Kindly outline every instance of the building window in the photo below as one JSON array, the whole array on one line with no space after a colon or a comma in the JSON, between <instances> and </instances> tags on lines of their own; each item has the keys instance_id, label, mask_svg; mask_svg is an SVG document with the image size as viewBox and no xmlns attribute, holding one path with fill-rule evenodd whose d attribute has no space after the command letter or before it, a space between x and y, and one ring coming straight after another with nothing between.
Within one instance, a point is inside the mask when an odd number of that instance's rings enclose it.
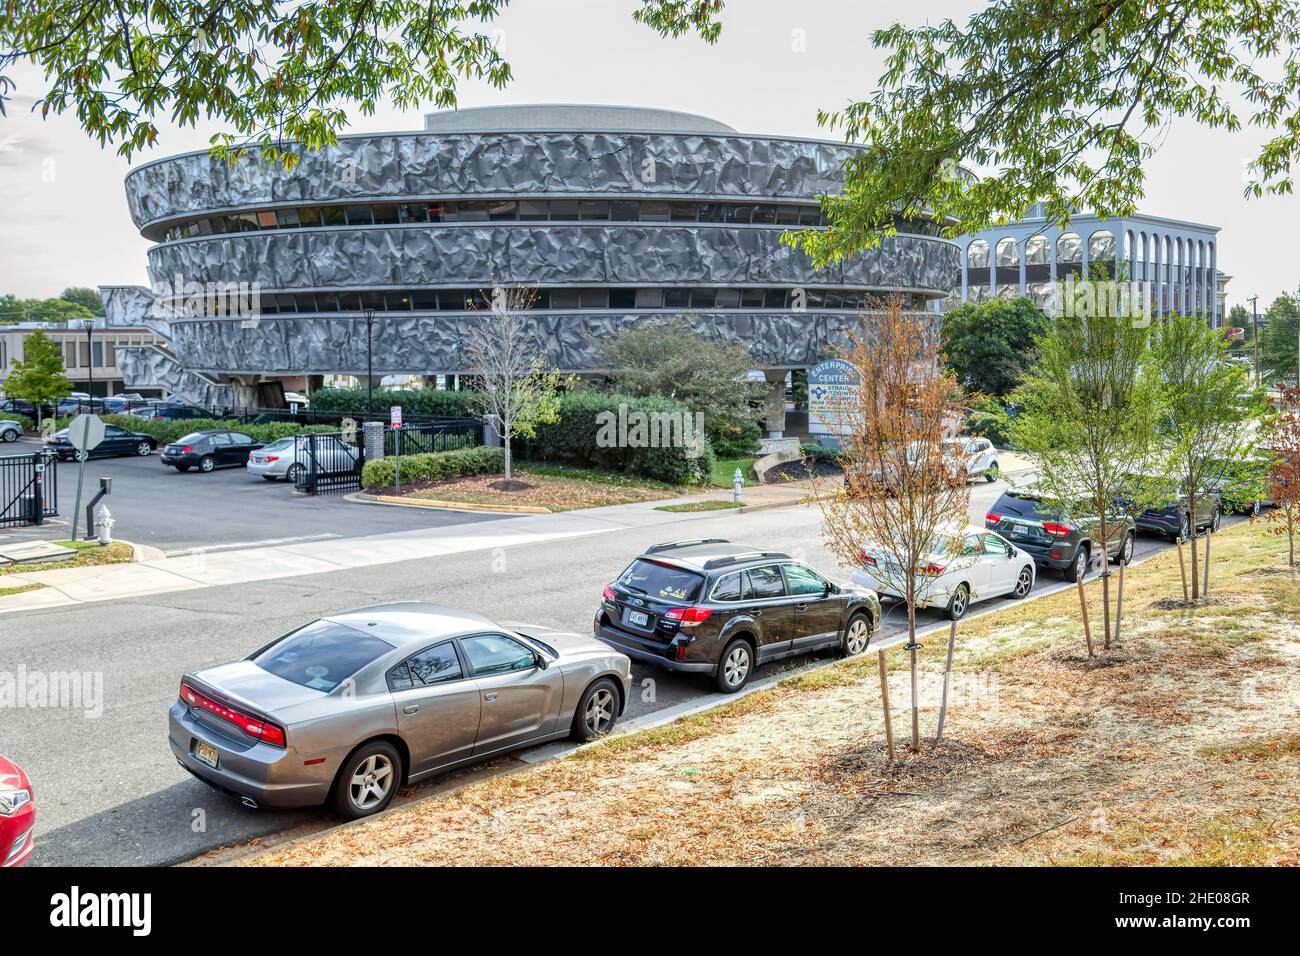
<instances>
[{"instance_id":1,"label":"building window","mask_svg":"<svg viewBox=\"0 0 1300 956\"><path fill-rule=\"evenodd\" d=\"M988 242L982 239L978 239L971 242L967 248L968 270L985 269L989 268L989 247Z\"/></svg>"}]
</instances>

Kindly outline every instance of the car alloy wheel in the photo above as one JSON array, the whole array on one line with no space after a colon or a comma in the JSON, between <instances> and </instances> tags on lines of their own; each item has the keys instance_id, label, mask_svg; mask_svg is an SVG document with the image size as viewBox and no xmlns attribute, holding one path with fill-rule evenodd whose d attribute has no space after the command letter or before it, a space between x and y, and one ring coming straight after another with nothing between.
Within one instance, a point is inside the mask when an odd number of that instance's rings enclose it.
<instances>
[{"instance_id":1,"label":"car alloy wheel","mask_svg":"<svg viewBox=\"0 0 1300 956\"><path fill-rule=\"evenodd\" d=\"M1000 469L998 464L995 460L986 472L985 476L987 483L994 483L1000 478Z\"/></svg>"},{"instance_id":2,"label":"car alloy wheel","mask_svg":"<svg viewBox=\"0 0 1300 956\"><path fill-rule=\"evenodd\" d=\"M1218 532L1221 526L1222 514L1221 510L1216 507L1213 516L1210 527L1212 532Z\"/></svg>"},{"instance_id":3,"label":"car alloy wheel","mask_svg":"<svg viewBox=\"0 0 1300 956\"><path fill-rule=\"evenodd\" d=\"M215 467L215 461L210 456L206 456L201 459L199 467L201 471L207 473L213 471Z\"/></svg>"},{"instance_id":4,"label":"car alloy wheel","mask_svg":"<svg viewBox=\"0 0 1300 956\"><path fill-rule=\"evenodd\" d=\"M1189 531L1190 523L1185 515L1180 524L1177 539L1182 542L1185 542L1189 540Z\"/></svg>"},{"instance_id":5,"label":"car alloy wheel","mask_svg":"<svg viewBox=\"0 0 1300 956\"><path fill-rule=\"evenodd\" d=\"M969 589L966 584L961 584L951 598L947 610L947 615L950 620L956 621L964 617L969 605Z\"/></svg>"},{"instance_id":6,"label":"car alloy wheel","mask_svg":"<svg viewBox=\"0 0 1300 956\"><path fill-rule=\"evenodd\" d=\"M1027 566L1020 571L1013 593L1015 597L1022 598L1028 595L1032 586L1033 576L1030 568Z\"/></svg>"},{"instance_id":7,"label":"car alloy wheel","mask_svg":"<svg viewBox=\"0 0 1300 956\"><path fill-rule=\"evenodd\" d=\"M1133 556L1134 546L1134 536L1130 534L1125 536L1125 541L1121 548L1120 561L1123 565L1131 562Z\"/></svg>"},{"instance_id":8,"label":"car alloy wheel","mask_svg":"<svg viewBox=\"0 0 1300 956\"><path fill-rule=\"evenodd\" d=\"M348 784L349 799L356 810L364 813L372 810L386 799L395 779L394 767L388 756L382 753L375 753L370 755L356 768Z\"/></svg>"},{"instance_id":9,"label":"car alloy wheel","mask_svg":"<svg viewBox=\"0 0 1300 956\"><path fill-rule=\"evenodd\" d=\"M295 463L288 468L285 476L286 480L292 483L297 484L304 468L300 463Z\"/></svg>"},{"instance_id":10,"label":"car alloy wheel","mask_svg":"<svg viewBox=\"0 0 1300 956\"><path fill-rule=\"evenodd\" d=\"M858 613L849 623L845 638L845 652L850 656L859 654L866 649L870 639L870 630L866 616Z\"/></svg>"},{"instance_id":11,"label":"car alloy wheel","mask_svg":"<svg viewBox=\"0 0 1300 956\"><path fill-rule=\"evenodd\" d=\"M144 457L150 455L152 451L152 447L147 441L142 441L137 446L136 451L138 456Z\"/></svg>"},{"instance_id":12,"label":"car alloy wheel","mask_svg":"<svg viewBox=\"0 0 1300 956\"><path fill-rule=\"evenodd\" d=\"M726 652L721 667L722 681L725 690L732 691L740 689L747 680L752 664L752 657L748 644L741 640L732 644Z\"/></svg>"},{"instance_id":13,"label":"car alloy wheel","mask_svg":"<svg viewBox=\"0 0 1300 956\"><path fill-rule=\"evenodd\" d=\"M2 434L0 434L0 440L7 442L12 442L17 441L19 437L19 432L12 430L7 430Z\"/></svg>"},{"instance_id":14,"label":"car alloy wheel","mask_svg":"<svg viewBox=\"0 0 1300 956\"><path fill-rule=\"evenodd\" d=\"M593 694L588 699L584 714L584 724L589 737L598 737L606 735L614 724L616 713L616 703L612 691L606 687L602 686L597 688Z\"/></svg>"}]
</instances>

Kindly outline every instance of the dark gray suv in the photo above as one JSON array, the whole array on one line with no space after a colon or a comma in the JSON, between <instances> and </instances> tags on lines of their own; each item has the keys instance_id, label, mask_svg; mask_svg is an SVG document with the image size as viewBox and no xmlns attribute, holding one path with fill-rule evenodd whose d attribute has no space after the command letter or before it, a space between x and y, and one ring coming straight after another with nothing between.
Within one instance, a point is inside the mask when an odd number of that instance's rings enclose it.
<instances>
[{"instance_id":1,"label":"dark gray suv","mask_svg":"<svg viewBox=\"0 0 1300 956\"><path fill-rule=\"evenodd\" d=\"M1008 488L986 515L986 526L1033 556L1037 566L1060 571L1066 581L1074 581L1085 574L1093 557L1100 557L1101 542L1097 540L1095 522L1063 516L1046 506L1040 498L1028 492ZM1110 538L1107 554L1111 562L1127 564L1132 559L1137 526L1130 515L1108 515Z\"/></svg>"},{"instance_id":2,"label":"dark gray suv","mask_svg":"<svg viewBox=\"0 0 1300 956\"><path fill-rule=\"evenodd\" d=\"M765 551L720 539L701 539L656 545L637 558L605 590L594 620L594 636L630 657L675 670L713 675L719 690L729 693L742 689L756 666L773 660L826 648L838 648L850 656L864 651L881 618L878 596L869 589L833 583L811 567L783 552Z\"/></svg>"}]
</instances>

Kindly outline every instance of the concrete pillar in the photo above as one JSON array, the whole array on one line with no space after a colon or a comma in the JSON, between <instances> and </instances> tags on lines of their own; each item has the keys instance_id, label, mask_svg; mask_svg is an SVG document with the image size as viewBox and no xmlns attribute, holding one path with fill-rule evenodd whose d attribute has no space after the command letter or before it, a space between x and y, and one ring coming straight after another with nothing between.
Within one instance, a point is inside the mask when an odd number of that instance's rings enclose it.
<instances>
[{"instance_id":1,"label":"concrete pillar","mask_svg":"<svg viewBox=\"0 0 1300 956\"><path fill-rule=\"evenodd\" d=\"M371 421L362 423L363 438L366 460L376 460L384 457L385 438L384 433L385 427L383 422L377 421Z\"/></svg>"},{"instance_id":2,"label":"concrete pillar","mask_svg":"<svg viewBox=\"0 0 1300 956\"><path fill-rule=\"evenodd\" d=\"M786 370L763 370L766 383L765 424L769 438L782 438L785 428L786 409L785 388Z\"/></svg>"}]
</instances>

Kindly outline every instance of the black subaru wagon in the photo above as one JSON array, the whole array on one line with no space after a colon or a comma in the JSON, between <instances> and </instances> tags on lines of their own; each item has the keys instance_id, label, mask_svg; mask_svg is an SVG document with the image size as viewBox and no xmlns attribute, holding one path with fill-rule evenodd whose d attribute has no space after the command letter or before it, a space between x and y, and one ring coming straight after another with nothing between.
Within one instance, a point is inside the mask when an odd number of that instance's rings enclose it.
<instances>
[{"instance_id":1,"label":"black subaru wagon","mask_svg":"<svg viewBox=\"0 0 1300 956\"><path fill-rule=\"evenodd\" d=\"M868 589L833 583L814 569L782 552L765 551L720 539L700 539L655 545L637 558L605 589L594 619L594 636L630 657L674 670L709 674L723 693L737 692L747 683L756 666L778 659L826 648L839 648L848 656L862 652L880 623L878 595Z\"/></svg>"}]
</instances>

